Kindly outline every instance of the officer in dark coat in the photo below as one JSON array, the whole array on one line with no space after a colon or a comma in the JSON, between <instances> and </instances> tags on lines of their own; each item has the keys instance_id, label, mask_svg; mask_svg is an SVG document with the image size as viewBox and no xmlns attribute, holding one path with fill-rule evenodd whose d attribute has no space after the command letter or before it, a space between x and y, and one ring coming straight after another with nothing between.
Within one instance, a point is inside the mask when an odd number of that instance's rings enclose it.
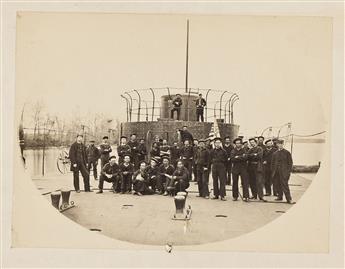
<instances>
[{"instance_id":1,"label":"officer in dark coat","mask_svg":"<svg viewBox=\"0 0 345 269\"><path fill-rule=\"evenodd\" d=\"M94 178L96 180L98 180L97 170L98 160L100 157L100 153L99 149L95 146L95 142L94 140L90 140L90 143L86 150L87 156L87 168L90 175L91 166L92 166Z\"/></svg>"},{"instance_id":2,"label":"officer in dark coat","mask_svg":"<svg viewBox=\"0 0 345 269\"><path fill-rule=\"evenodd\" d=\"M223 148L226 152L227 154L226 171L227 179L226 183L227 185L231 185L231 171L232 167L231 158L231 152L233 149L234 148L231 142L231 140L229 136L228 136L224 138L224 144Z\"/></svg>"},{"instance_id":3,"label":"officer in dark coat","mask_svg":"<svg viewBox=\"0 0 345 269\"><path fill-rule=\"evenodd\" d=\"M100 177L99 186L99 190L97 194L103 193L104 180L105 181L111 183L112 183L112 189L114 193L119 191L119 183L121 175L120 174L120 169L118 165L117 163L116 165L116 158L115 156L111 156L108 163L106 163L102 169Z\"/></svg>"},{"instance_id":4,"label":"officer in dark coat","mask_svg":"<svg viewBox=\"0 0 345 269\"><path fill-rule=\"evenodd\" d=\"M250 187L252 194L252 199L257 199L258 196L261 201L266 202L266 201L263 194L264 180L263 157L263 152L262 148L257 145L257 141L254 137L248 140L250 141L251 147L247 152L248 160L248 167L249 181Z\"/></svg>"},{"instance_id":5,"label":"officer in dark coat","mask_svg":"<svg viewBox=\"0 0 345 269\"><path fill-rule=\"evenodd\" d=\"M176 96L173 100L172 102L173 108L171 110L171 119L175 118L174 117L174 113L176 110L177 114L177 120L181 119L180 118L181 107L183 103L182 100L181 96L180 94L176 94Z\"/></svg>"},{"instance_id":6,"label":"officer in dark coat","mask_svg":"<svg viewBox=\"0 0 345 269\"><path fill-rule=\"evenodd\" d=\"M138 147L138 162L140 163L146 160L147 154L147 149L145 144L145 140L144 139L140 139Z\"/></svg>"},{"instance_id":7,"label":"officer in dark coat","mask_svg":"<svg viewBox=\"0 0 345 269\"><path fill-rule=\"evenodd\" d=\"M195 161L197 152L199 145L198 146L199 142L197 139L194 139L193 142L193 159L192 164L193 180L196 181L197 181L197 167Z\"/></svg>"},{"instance_id":8,"label":"officer in dark coat","mask_svg":"<svg viewBox=\"0 0 345 269\"><path fill-rule=\"evenodd\" d=\"M130 139L127 143L131 150L131 159L134 166L135 170L139 169L139 161L138 150L139 144L137 140L136 134L134 132L132 135L131 133Z\"/></svg>"},{"instance_id":9,"label":"officer in dark coat","mask_svg":"<svg viewBox=\"0 0 345 269\"><path fill-rule=\"evenodd\" d=\"M101 162L101 167L104 167L105 164L108 163L110 155L110 152L112 152L112 149L108 141L108 136L104 136L103 138L103 142L100 146Z\"/></svg>"},{"instance_id":10,"label":"officer in dark coat","mask_svg":"<svg viewBox=\"0 0 345 269\"><path fill-rule=\"evenodd\" d=\"M120 144L117 148L117 152L119 157L119 164L123 163L124 161L124 156L127 155L131 156L131 149L129 145L127 143L127 137L125 136L121 136L120 140Z\"/></svg>"},{"instance_id":11,"label":"officer in dark coat","mask_svg":"<svg viewBox=\"0 0 345 269\"><path fill-rule=\"evenodd\" d=\"M200 118L202 123L203 121L204 123L204 108L206 105L206 101L202 96L202 94L199 94L199 98L196 101L196 117L198 122Z\"/></svg>"},{"instance_id":12,"label":"officer in dark coat","mask_svg":"<svg viewBox=\"0 0 345 269\"><path fill-rule=\"evenodd\" d=\"M209 180L208 174L209 164L209 152L206 148L205 141L203 140L199 140L199 146L196 152L195 157L195 162L197 173L197 177L199 196L204 198L209 199L209 186L208 188Z\"/></svg>"},{"instance_id":13,"label":"officer in dark coat","mask_svg":"<svg viewBox=\"0 0 345 269\"><path fill-rule=\"evenodd\" d=\"M246 151L243 147L242 140L241 138L237 138L233 141L236 147L231 151L231 161L233 165L232 170L232 178L233 182L232 186L233 200L236 201L238 200L239 192L238 184L239 178L240 175L241 177L241 181L243 192L243 200L248 203L249 195L249 186L247 168L247 156Z\"/></svg>"},{"instance_id":14,"label":"officer in dark coat","mask_svg":"<svg viewBox=\"0 0 345 269\"><path fill-rule=\"evenodd\" d=\"M180 152L181 160L183 161L184 167L188 170L190 180L192 177L192 166L194 153L192 145L190 145L190 141L189 140L185 140L184 145L181 150Z\"/></svg>"},{"instance_id":15,"label":"officer in dark coat","mask_svg":"<svg viewBox=\"0 0 345 269\"><path fill-rule=\"evenodd\" d=\"M225 150L221 147L222 140L219 138L215 138L214 140L214 144L215 148L211 151L210 155L210 159L212 163L212 169L213 187L214 197L211 199L218 199L220 195L221 199L221 200L226 201L226 191L225 187L226 181L226 170L227 154Z\"/></svg>"},{"instance_id":16,"label":"officer in dark coat","mask_svg":"<svg viewBox=\"0 0 345 269\"><path fill-rule=\"evenodd\" d=\"M82 143L83 139L83 135L78 135L75 142L71 145L69 152L69 156L71 163L71 168L70 168L73 173L73 179L75 191L78 193L80 192L79 181L79 171L81 172L83 179L85 192L91 192L90 188L90 184L89 173L87 169L87 159L86 148L84 144Z\"/></svg>"},{"instance_id":17,"label":"officer in dark coat","mask_svg":"<svg viewBox=\"0 0 345 269\"><path fill-rule=\"evenodd\" d=\"M265 142L265 146L263 159L265 178L264 182L265 190L265 196L269 196L272 195L272 178L271 165L273 153L275 152L275 149L273 147L273 141L270 139ZM276 194L277 194L276 185L275 183L273 186L273 193Z\"/></svg>"},{"instance_id":18,"label":"officer in dark coat","mask_svg":"<svg viewBox=\"0 0 345 269\"><path fill-rule=\"evenodd\" d=\"M277 140L277 144L278 150L273 153L271 166L272 176L277 183L278 187L278 196L276 200L281 201L283 198L283 193L288 203L293 203L288 183L292 169L293 163L291 153L283 147L285 141L281 140Z\"/></svg>"}]
</instances>

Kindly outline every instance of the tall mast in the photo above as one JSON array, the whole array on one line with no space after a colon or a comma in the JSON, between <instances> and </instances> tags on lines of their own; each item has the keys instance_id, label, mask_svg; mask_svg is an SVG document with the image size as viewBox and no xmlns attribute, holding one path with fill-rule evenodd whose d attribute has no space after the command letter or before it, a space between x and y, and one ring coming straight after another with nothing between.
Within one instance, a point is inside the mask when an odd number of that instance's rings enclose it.
<instances>
[{"instance_id":1,"label":"tall mast","mask_svg":"<svg viewBox=\"0 0 345 269\"><path fill-rule=\"evenodd\" d=\"M188 93L188 75L189 59L189 20L187 20L187 32L186 49L186 67L185 84L185 92Z\"/></svg>"}]
</instances>

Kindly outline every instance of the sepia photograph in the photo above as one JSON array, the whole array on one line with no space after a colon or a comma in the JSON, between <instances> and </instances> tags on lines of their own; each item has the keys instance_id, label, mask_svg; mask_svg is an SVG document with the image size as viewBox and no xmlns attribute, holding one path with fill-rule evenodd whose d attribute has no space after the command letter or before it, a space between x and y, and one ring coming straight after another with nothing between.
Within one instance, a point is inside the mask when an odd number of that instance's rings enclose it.
<instances>
[{"instance_id":1,"label":"sepia photograph","mask_svg":"<svg viewBox=\"0 0 345 269\"><path fill-rule=\"evenodd\" d=\"M182 251L260 251L260 242L266 252L327 253L329 248L331 165L330 151L331 137L333 71L333 22L330 17L308 16L177 14L95 12L23 11L16 12L14 120L14 169L12 227L11 246L15 248L75 247L69 234L76 229L82 234L95 238L94 249L111 248L119 242L119 249L153 249L167 254ZM284 246L283 237L302 240L304 236L291 231L314 215L322 217L311 229L318 231L318 236L305 233L305 244ZM250 237L264 231L264 240L251 245ZM44 237L43 230L48 227L62 233ZM25 227L27 219L42 219L36 226ZM31 201L42 205L44 211L29 205ZM309 201L309 209L303 211L303 205ZM283 224L290 219L296 222L292 225ZM23 206L16 211L16 204Z\"/></svg>"}]
</instances>

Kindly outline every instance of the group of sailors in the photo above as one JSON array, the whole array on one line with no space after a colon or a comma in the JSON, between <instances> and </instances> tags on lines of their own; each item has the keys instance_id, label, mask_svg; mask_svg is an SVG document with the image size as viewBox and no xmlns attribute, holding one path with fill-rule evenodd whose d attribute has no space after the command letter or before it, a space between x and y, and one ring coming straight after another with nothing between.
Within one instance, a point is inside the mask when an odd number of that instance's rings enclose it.
<instances>
[{"instance_id":1,"label":"group of sailors","mask_svg":"<svg viewBox=\"0 0 345 269\"><path fill-rule=\"evenodd\" d=\"M112 192L117 193L133 193L137 195L158 194L165 195L174 195L180 191L188 191L191 181L195 181L198 186L198 196L206 199L210 199L209 179L211 174L213 181L213 195L211 199L219 199L226 202L226 185L232 185L232 195L233 201L237 201L239 197L245 202L255 198L266 203L265 196L276 196L275 201L282 201L284 195L287 202L293 204L288 183L292 169L292 160L290 152L284 149L284 141L279 139L271 139L265 140L262 136L250 138L247 142L239 137L231 141L230 137L210 139L195 139L185 126L179 132L179 141L169 145L167 140L156 136L149 150L148 150L144 139L137 139L137 134L131 134L129 139L123 135L117 148L117 157L113 154L107 136L103 136L103 140L98 149L92 140L87 147L83 144L83 135L78 135L76 141L71 147L69 153L74 180L74 187L76 192L80 192L79 181L79 171L83 176L85 191L90 193L90 173L92 168L95 180L99 180L98 194L103 193L104 181L112 183ZM102 166L99 178L97 168L99 158ZM239 178L241 178L242 196L239 190Z\"/></svg>"}]
</instances>

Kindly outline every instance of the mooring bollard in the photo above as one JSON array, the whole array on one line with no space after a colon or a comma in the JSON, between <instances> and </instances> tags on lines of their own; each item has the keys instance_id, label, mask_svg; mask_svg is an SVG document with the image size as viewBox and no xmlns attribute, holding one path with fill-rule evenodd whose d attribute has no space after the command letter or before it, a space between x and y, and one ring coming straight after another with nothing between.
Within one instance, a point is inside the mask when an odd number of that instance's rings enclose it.
<instances>
[{"instance_id":1,"label":"mooring bollard","mask_svg":"<svg viewBox=\"0 0 345 269\"><path fill-rule=\"evenodd\" d=\"M184 210L186 202L187 194L186 192L179 192L178 191L177 196L182 196L186 199L184 199L183 208Z\"/></svg>"},{"instance_id":2,"label":"mooring bollard","mask_svg":"<svg viewBox=\"0 0 345 269\"><path fill-rule=\"evenodd\" d=\"M183 214L185 202L185 197L183 196L178 196L178 195L174 197L175 206L176 210L176 214Z\"/></svg>"},{"instance_id":3,"label":"mooring bollard","mask_svg":"<svg viewBox=\"0 0 345 269\"><path fill-rule=\"evenodd\" d=\"M61 194L58 192L53 192L51 193L51 197L52 205L57 209L59 209L59 206Z\"/></svg>"}]
</instances>

